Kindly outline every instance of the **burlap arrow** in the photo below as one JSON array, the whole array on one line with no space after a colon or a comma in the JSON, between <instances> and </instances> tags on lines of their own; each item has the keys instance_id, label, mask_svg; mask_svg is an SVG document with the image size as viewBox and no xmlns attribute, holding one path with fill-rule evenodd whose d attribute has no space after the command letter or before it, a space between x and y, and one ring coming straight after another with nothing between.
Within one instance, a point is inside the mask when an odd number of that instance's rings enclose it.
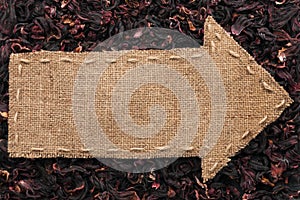
<instances>
[{"instance_id":1,"label":"burlap arrow","mask_svg":"<svg viewBox=\"0 0 300 200\"><path fill-rule=\"evenodd\" d=\"M12 157L78 157L129 158L146 158L188 156L202 156L203 179L212 178L219 169L226 165L229 157L242 148L268 124L276 119L292 101L286 91L276 83L273 78L209 16L205 24L205 40L204 47L192 49L154 50L80 53L52 52L46 51L11 55L9 69L10 76L9 85L10 102L8 151Z\"/></svg>"}]
</instances>

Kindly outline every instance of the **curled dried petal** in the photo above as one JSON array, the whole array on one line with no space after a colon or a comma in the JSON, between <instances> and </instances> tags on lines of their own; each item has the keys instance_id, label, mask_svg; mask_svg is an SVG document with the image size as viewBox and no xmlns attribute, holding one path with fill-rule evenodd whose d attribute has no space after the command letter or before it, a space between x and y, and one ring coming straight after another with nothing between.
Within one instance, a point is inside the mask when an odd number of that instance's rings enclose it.
<instances>
[{"instance_id":1,"label":"curled dried petal","mask_svg":"<svg viewBox=\"0 0 300 200\"><path fill-rule=\"evenodd\" d=\"M251 19L246 18L246 17L242 15L238 17L235 23L231 26L231 30L232 34L237 35L239 35L243 30L249 26L253 25L252 24Z\"/></svg>"}]
</instances>

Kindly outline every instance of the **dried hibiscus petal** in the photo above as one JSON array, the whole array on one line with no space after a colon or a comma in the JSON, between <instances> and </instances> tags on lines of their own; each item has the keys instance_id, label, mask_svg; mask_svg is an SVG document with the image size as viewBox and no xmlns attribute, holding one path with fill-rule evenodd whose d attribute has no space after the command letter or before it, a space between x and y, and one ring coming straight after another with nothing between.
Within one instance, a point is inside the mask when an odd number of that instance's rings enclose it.
<instances>
[{"instance_id":1,"label":"dried hibiscus petal","mask_svg":"<svg viewBox=\"0 0 300 200\"><path fill-rule=\"evenodd\" d=\"M247 27L252 25L251 19L246 18L245 16L241 15L241 17L240 15L232 26L231 25L231 30L232 34L237 35L239 35L246 27L247 29Z\"/></svg>"}]
</instances>

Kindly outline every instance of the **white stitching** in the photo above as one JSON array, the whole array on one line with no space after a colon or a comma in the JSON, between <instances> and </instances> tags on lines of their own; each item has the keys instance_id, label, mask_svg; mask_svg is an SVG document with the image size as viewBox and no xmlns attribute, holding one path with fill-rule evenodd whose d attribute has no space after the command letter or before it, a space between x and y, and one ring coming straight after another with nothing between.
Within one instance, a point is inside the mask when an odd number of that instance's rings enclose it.
<instances>
[{"instance_id":1,"label":"white stitching","mask_svg":"<svg viewBox=\"0 0 300 200\"><path fill-rule=\"evenodd\" d=\"M228 152L232 146L232 144L230 144L226 146L226 152Z\"/></svg>"},{"instance_id":2,"label":"white stitching","mask_svg":"<svg viewBox=\"0 0 300 200\"><path fill-rule=\"evenodd\" d=\"M246 67L249 74L254 75L256 73L251 69L250 65L246 65L248 66Z\"/></svg>"},{"instance_id":3,"label":"white stitching","mask_svg":"<svg viewBox=\"0 0 300 200\"><path fill-rule=\"evenodd\" d=\"M250 133L250 131L246 131L242 136L242 139L245 139Z\"/></svg>"},{"instance_id":4,"label":"white stitching","mask_svg":"<svg viewBox=\"0 0 300 200\"><path fill-rule=\"evenodd\" d=\"M79 151L86 152L90 152L92 150L90 149L82 149Z\"/></svg>"},{"instance_id":5,"label":"white stitching","mask_svg":"<svg viewBox=\"0 0 300 200\"><path fill-rule=\"evenodd\" d=\"M137 148L130 148L130 151L144 151L145 149L146 148L141 148L135 147Z\"/></svg>"},{"instance_id":6,"label":"white stitching","mask_svg":"<svg viewBox=\"0 0 300 200\"><path fill-rule=\"evenodd\" d=\"M96 60L95 59L91 59L89 60L85 60L84 63L87 64L91 64L96 62Z\"/></svg>"},{"instance_id":7,"label":"white stitching","mask_svg":"<svg viewBox=\"0 0 300 200\"><path fill-rule=\"evenodd\" d=\"M108 63L116 63L116 59L106 59L105 62Z\"/></svg>"},{"instance_id":8,"label":"white stitching","mask_svg":"<svg viewBox=\"0 0 300 200\"><path fill-rule=\"evenodd\" d=\"M212 166L213 167L208 170L211 172L213 172L216 168L218 164L218 162L217 162Z\"/></svg>"},{"instance_id":9,"label":"white stitching","mask_svg":"<svg viewBox=\"0 0 300 200\"><path fill-rule=\"evenodd\" d=\"M63 57L62 59L61 57L61 61L66 62L72 62L72 59L71 59L67 57Z\"/></svg>"},{"instance_id":10,"label":"white stitching","mask_svg":"<svg viewBox=\"0 0 300 200\"><path fill-rule=\"evenodd\" d=\"M17 122L18 112L16 112L14 116L14 122Z\"/></svg>"},{"instance_id":11,"label":"white stitching","mask_svg":"<svg viewBox=\"0 0 300 200\"><path fill-rule=\"evenodd\" d=\"M179 56L173 55L169 57L169 59L174 60L180 59L182 57Z\"/></svg>"},{"instance_id":12,"label":"white stitching","mask_svg":"<svg viewBox=\"0 0 300 200\"><path fill-rule=\"evenodd\" d=\"M22 72L22 65L20 63L18 66L18 72L20 76Z\"/></svg>"},{"instance_id":13,"label":"white stitching","mask_svg":"<svg viewBox=\"0 0 300 200\"><path fill-rule=\"evenodd\" d=\"M70 149L62 148L58 148L58 151L70 152Z\"/></svg>"},{"instance_id":14,"label":"white stitching","mask_svg":"<svg viewBox=\"0 0 300 200\"><path fill-rule=\"evenodd\" d=\"M117 149L107 149L107 152L117 152L119 150Z\"/></svg>"},{"instance_id":15,"label":"white stitching","mask_svg":"<svg viewBox=\"0 0 300 200\"><path fill-rule=\"evenodd\" d=\"M191 151L195 148L191 146L189 147L183 147L182 149L186 151Z\"/></svg>"},{"instance_id":16,"label":"white stitching","mask_svg":"<svg viewBox=\"0 0 300 200\"><path fill-rule=\"evenodd\" d=\"M211 41L211 50L213 54L215 52L215 48L216 46L214 42L215 41Z\"/></svg>"},{"instance_id":17,"label":"white stitching","mask_svg":"<svg viewBox=\"0 0 300 200\"><path fill-rule=\"evenodd\" d=\"M160 147L156 147L154 148L161 151L165 150L170 149L170 146L162 146Z\"/></svg>"},{"instance_id":18,"label":"white stitching","mask_svg":"<svg viewBox=\"0 0 300 200\"><path fill-rule=\"evenodd\" d=\"M49 63L51 61L48 59L40 59L40 62L43 63Z\"/></svg>"},{"instance_id":19,"label":"white stitching","mask_svg":"<svg viewBox=\"0 0 300 200\"><path fill-rule=\"evenodd\" d=\"M27 64L31 63L30 62L30 60L26 59L20 59L20 62Z\"/></svg>"},{"instance_id":20,"label":"white stitching","mask_svg":"<svg viewBox=\"0 0 300 200\"><path fill-rule=\"evenodd\" d=\"M17 89L16 100L19 101L20 93L20 88Z\"/></svg>"},{"instance_id":21,"label":"white stitching","mask_svg":"<svg viewBox=\"0 0 300 200\"><path fill-rule=\"evenodd\" d=\"M31 151L43 151L45 149L43 148L33 148L35 147L31 148Z\"/></svg>"},{"instance_id":22,"label":"white stitching","mask_svg":"<svg viewBox=\"0 0 300 200\"><path fill-rule=\"evenodd\" d=\"M277 108L277 109L282 107L285 103L285 100L283 99L280 104L276 105L275 108Z\"/></svg>"},{"instance_id":23,"label":"white stitching","mask_svg":"<svg viewBox=\"0 0 300 200\"><path fill-rule=\"evenodd\" d=\"M215 33L216 38L221 41L221 39L222 39L220 34L219 33Z\"/></svg>"},{"instance_id":24,"label":"white stitching","mask_svg":"<svg viewBox=\"0 0 300 200\"><path fill-rule=\"evenodd\" d=\"M263 87L267 90L273 92L273 90L271 86L266 83L267 82L262 81Z\"/></svg>"},{"instance_id":25,"label":"white stitching","mask_svg":"<svg viewBox=\"0 0 300 200\"><path fill-rule=\"evenodd\" d=\"M138 62L138 60L133 58L129 58L127 61L127 62L134 63Z\"/></svg>"},{"instance_id":26,"label":"white stitching","mask_svg":"<svg viewBox=\"0 0 300 200\"><path fill-rule=\"evenodd\" d=\"M267 116L266 116L258 123L260 124L264 123L267 119Z\"/></svg>"},{"instance_id":27,"label":"white stitching","mask_svg":"<svg viewBox=\"0 0 300 200\"><path fill-rule=\"evenodd\" d=\"M148 60L158 60L159 58L158 57L150 56L149 55Z\"/></svg>"},{"instance_id":28,"label":"white stitching","mask_svg":"<svg viewBox=\"0 0 300 200\"><path fill-rule=\"evenodd\" d=\"M228 53L232 56L236 58L239 58L240 56L238 53L231 50L229 50Z\"/></svg>"}]
</instances>

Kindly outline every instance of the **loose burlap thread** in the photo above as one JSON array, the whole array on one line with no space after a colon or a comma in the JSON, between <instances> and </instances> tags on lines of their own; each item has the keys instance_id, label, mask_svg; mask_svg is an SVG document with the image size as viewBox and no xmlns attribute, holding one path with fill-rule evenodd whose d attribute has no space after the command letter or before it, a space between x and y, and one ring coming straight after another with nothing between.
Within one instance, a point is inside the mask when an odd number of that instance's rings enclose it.
<instances>
[{"instance_id":1,"label":"loose burlap thread","mask_svg":"<svg viewBox=\"0 0 300 200\"><path fill-rule=\"evenodd\" d=\"M182 156L176 151L163 153L164 147L168 147L168 142L174 139L182 122L183 111L188 108L189 102L183 103L173 90L153 82L148 83L134 90L128 103L128 112L133 122L140 126L151 125L151 106L160 105L165 109L165 123L158 129L155 125L148 130L158 130L156 134L151 137L135 137L125 132L122 128L122 118L115 115L111 103L114 98L114 92L122 97L121 90L114 91L114 88L126 73L135 69L139 66L146 66L140 71L147 70L147 66L155 66L154 71L161 66L165 66L179 74L189 82L191 88L194 92L199 112L188 112L187 114L191 120L196 116L201 120L189 122L197 126L197 134L188 146L183 146L179 143L176 148L184 151L183 156L198 156L210 126L221 122L213 120L211 112L213 107L212 102L212 93L207 84L208 79L203 77L185 57L192 57L197 62L202 62L202 66L211 66L211 60L204 58L203 49L208 52L221 77L220 83L224 85L226 97L226 115L224 119L224 125L219 135L210 135L217 138L217 143L211 147L202 159L203 176L205 180L214 176L216 172L228 162L228 158L242 148L268 124L276 119L281 113L292 101L284 89L277 84L273 78L210 17L208 17L205 26L204 48L198 49L185 49L108 52L74 53L41 51L32 53L12 54L9 67L10 78L9 83L10 104L9 121L9 136L8 151L12 157L46 158L59 156L74 158L78 157L87 158L96 155L105 158L138 158L139 152L144 152L147 158L156 157L155 150L162 151L159 157ZM74 109L74 89L76 85L75 79L81 76L79 71L83 64L88 69L97 69L95 63L109 66L101 74L100 78L95 77L96 82L95 105L96 121L89 121L90 113L78 112L89 108L84 107L84 95L89 94L89 88L85 84L77 93L79 107ZM123 151L109 151L105 143L92 154L88 144L96 143L95 136L91 133L83 138L78 131L82 122L82 127L91 122L91 130L98 131L99 127L104 131L108 139ZM137 79L132 81L143 81L149 74L142 77L133 76ZM158 79L172 79L162 75ZM131 129L138 135L138 129ZM205 76L215 76L209 73ZM159 122L152 123L161 126ZM97 122L100 126L93 125Z\"/></svg>"}]
</instances>

